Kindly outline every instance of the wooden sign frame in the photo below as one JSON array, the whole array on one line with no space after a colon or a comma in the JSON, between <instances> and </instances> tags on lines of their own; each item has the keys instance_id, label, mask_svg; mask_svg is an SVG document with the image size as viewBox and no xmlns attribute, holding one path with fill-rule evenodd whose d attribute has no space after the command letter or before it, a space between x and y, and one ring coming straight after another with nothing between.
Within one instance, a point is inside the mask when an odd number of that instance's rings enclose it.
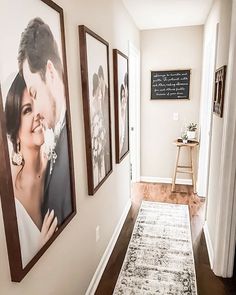
<instances>
[{"instance_id":1,"label":"wooden sign frame","mask_svg":"<svg viewBox=\"0 0 236 295\"><path fill-rule=\"evenodd\" d=\"M151 88L150 92L151 96L151 100L167 99L169 100L176 99L180 100L189 99L190 90L191 70L189 69L177 69L175 70L161 70L151 71L151 82L150 80Z\"/></svg>"}]
</instances>

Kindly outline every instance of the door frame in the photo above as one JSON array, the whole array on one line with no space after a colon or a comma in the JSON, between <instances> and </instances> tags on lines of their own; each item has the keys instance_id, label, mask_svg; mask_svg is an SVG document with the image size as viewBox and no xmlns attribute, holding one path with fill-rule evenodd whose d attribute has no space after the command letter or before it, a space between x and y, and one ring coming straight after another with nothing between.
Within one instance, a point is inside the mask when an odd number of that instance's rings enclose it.
<instances>
[{"instance_id":1,"label":"door frame","mask_svg":"<svg viewBox=\"0 0 236 295\"><path fill-rule=\"evenodd\" d=\"M236 73L236 0L233 0L231 24L230 40L228 64L226 83L225 96L226 97L223 127L222 147L219 184L219 192L220 200L216 214L216 232L214 252L213 272L217 275L225 277L230 277L233 275L236 240L236 189L235 185L236 181L236 100L234 99L236 96L236 85L235 81Z\"/></svg>"},{"instance_id":2,"label":"door frame","mask_svg":"<svg viewBox=\"0 0 236 295\"><path fill-rule=\"evenodd\" d=\"M131 179L132 182L140 182L140 51L135 47L133 43L129 41L129 114L130 122L129 126L130 130L129 129L130 139L130 151L131 173L132 176Z\"/></svg>"},{"instance_id":3,"label":"door frame","mask_svg":"<svg viewBox=\"0 0 236 295\"><path fill-rule=\"evenodd\" d=\"M199 160L198 178L197 185L197 190L198 196L207 197L208 193L209 176L210 168L210 153L211 149L212 133L212 119L213 115L212 111L213 105L214 81L216 64L217 50L218 39L219 23L217 23L213 34L211 40L207 43L206 48L207 53L204 55L203 64L204 69L202 75L201 105L200 118L199 122L200 124L200 137ZM208 88L208 83L210 85Z\"/></svg>"}]
</instances>

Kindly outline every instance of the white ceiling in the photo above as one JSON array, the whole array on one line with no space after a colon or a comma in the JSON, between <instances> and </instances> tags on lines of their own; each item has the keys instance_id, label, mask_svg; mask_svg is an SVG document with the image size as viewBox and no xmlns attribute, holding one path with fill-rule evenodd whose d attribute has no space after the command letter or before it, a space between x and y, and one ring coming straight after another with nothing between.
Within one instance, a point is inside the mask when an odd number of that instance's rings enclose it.
<instances>
[{"instance_id":1,"label":"white ceiling","mask_svg":"<svg viewBox=\"0 0 236 295\"><path fill-rule=\"evenodd\" d=\"M213 2L213 0L123 0L124 4L132 17L137 26L140 30L149 29L183 26L199 25L204 24Z\"/></svg>"}]
</instances>

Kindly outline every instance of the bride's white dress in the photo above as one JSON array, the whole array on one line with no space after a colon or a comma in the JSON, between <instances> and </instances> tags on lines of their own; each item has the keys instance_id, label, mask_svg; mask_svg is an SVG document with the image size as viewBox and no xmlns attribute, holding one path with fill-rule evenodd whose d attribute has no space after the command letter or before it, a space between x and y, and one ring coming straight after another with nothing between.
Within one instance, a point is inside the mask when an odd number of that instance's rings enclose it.
<instances>
[{"instance_id":1,"label":"bride's white dress","mask_svg":"<svg viewBox=\"0 0 236 295\"><path fill-rule=\"evenodd\" d=\"M18 199L15 198L16 211L18 228L19 234L22 263L23 269L35 255L39 250L39 244L40 232L38 228L33 221L23 206Z\"/></svg>"}]
</instances>

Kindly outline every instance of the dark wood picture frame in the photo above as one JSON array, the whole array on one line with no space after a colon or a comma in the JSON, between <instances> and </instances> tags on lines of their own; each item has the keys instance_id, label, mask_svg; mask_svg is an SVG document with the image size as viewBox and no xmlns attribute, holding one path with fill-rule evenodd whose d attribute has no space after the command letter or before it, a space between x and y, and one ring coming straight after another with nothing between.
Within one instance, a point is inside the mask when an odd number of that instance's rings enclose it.
<instances>
[{"instance_id":1,"label":"dark wood picture frame","mask_svg":"<svg viewBox=\"0 0 236 295\"><path fill-rule=\"evenodd\" d=\"M215 81L214 94L213 109L213 113L222 118L223 116L224 100L225 90L226 72L227 66L225 65L216 70L215 73Z\"/></svg>"},{"instance_id":2,"label":"dark wood picture frame","mask_svg":"<svg viewBox=\"0 0 236 295\"><path fill-rule=\"evenodd\" d=\"M175 70L161 70L151 71L151 78L150 83L151 88L150 92L151 96L151 100L162 100L166 99L170 100L174 99L181 100L190 100L190 91L191 69L177 69Z\"/></svg>"},{"instance_id":3,"label":"dark wood picture frame","mask_svg":"<svg viewBox=\"0 0 236 295\"><path fill-rule=\"evenodd\" d=\"M78 28L79 32L80 48L81 75L82 83L83 108L84 118L85 137L87 166L88 194L93 196L112 172L112 151L111 128L110 100L109 63L109 43L99 36L84 25L80 25ZM98 134L95 132L96 126L96 117L99 122ZM99 86L101 82L104 86ZM100 81L101 77L102 77L103 82ZM102 68L102 76L101 73L101 66ZM99 101L99 94L101 94ZM97 148L99 145L101 148Z\"/></svg>"},{"instance_id":4,"label":"dark wood picture frame","mask_svg":"<svg viewBox=\"0 0 236 295\"><path fill-rule=\"evenodd\" d=\"M129 73L128 68L128 57L117 49L113 49L113 65L114 73L113 78L114 76L114 98L115 120L115 128L116 150L116 163L120 163L129 153L129 92L128 77Z\"/></svg>"},{"instance_id":5,"label":"dark wood picture frame","mask_svg":"<svg viewBox=\"0 0 236 295\"><path fill-rule=\"evenodd\" d=\"M60 27L56 27L57 32L61 36L60 40L61 52L62 78L60 78L64 89L65 107L65 113L64 122L61 126L61 130L58 136L66 129L66 133L62 133L66 143L62 147L60 139L56 143L60 142L59 149L65 147L63 157L66 160L69 168L64 170L69 173L68 178L68 194L65 193L70 209L64 217L61 217L61 223L58 223L57 229L43 246L38 248L39 250L26 262L24 268L21 248L19 226L17 218L17 213L16 196L14 196L13 179L11 165L9 147L11 143L7 134L6 118L4 108L4 99L1 87L2 82L0 80L0 143L1 147L0 152L0 192L3 216L7 246L9 261L11 276L11 280L15 282L20 282L49 247L61 233L76 214L76 202L74 177L73 156L71 131L71 127L67 71L64 23L63 9L59 6L50 0L32 0L36 13L29 19L27 14L25 17L28 22L34 18L41 17L47 24L47 17L43 17L45 9L55 17L56 23L60 23ZM58 181L57 175L61 173L62 169L58 170L57 160L63 158L59 156L60 152L57 152L57 158L53 163L49 173L51 178L55 177ZM36 9L37 3L40 7L39 11ZM22 28L16 28L17 32ZM50 187L51 179L48 182ZM45 192L45 185L42 190ZM42 212L42 222L44 217ZM22 204L21 205L24 209L28 213ZM50 30L54 28L49 26ZM56 146L54 152L57 151ZM22 11L25 9L22 6ZM22 29L24 31L25 25ZM46 163L49 164L50 160ZM58 203L60 202L58 198Z\"/></svg>"}]
</instances>

